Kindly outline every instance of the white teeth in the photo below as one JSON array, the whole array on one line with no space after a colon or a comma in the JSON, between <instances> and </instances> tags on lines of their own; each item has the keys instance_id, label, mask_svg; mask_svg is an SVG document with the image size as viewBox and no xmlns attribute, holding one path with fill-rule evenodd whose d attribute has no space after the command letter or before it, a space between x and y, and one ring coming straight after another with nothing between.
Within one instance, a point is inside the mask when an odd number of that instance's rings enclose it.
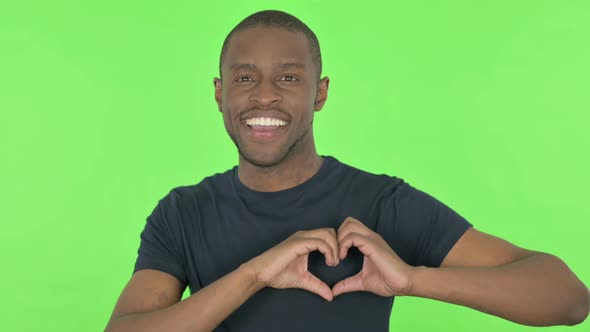
<instances>
[{"instance_id":1,"label":"white teeth","mask_svg":"<svg viewBox=\"0 0 590 332\"><path fill-rule=\"evenodd\" d=\"M245 120L245 123L249 126L277 126L281 127L287 125L288 123L279 119L266 117L260 117L258 118L253 118Z\"/></svg>"}]
</instances>

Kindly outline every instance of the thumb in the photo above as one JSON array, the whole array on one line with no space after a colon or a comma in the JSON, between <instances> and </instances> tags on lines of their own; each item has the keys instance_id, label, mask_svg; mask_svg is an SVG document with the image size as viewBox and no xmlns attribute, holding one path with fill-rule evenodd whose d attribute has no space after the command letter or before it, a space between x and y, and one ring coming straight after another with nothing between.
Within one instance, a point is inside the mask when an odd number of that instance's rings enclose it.
<instances>
[{"instance_id":1,"label":"thumb","mask_svg":"<svg viewBox=\"0 0 590 332\"><path fill-rule=\"evenodd\" d=\"M364 291L365 289L362 281L361 272L353 276L340 281L335 285L332 289L333 296L337 296L346 293L358 291Z\"/></svg>"},{"instance_id":2,"label":"thumb","mask_svg":"<svg viewBox=\"0 0 590 332\"><path fill-rule=\"evenodd\" d=\"M315 276L309 272L307 272L299 288L309 291L318 295L328 301L332 301L334 296L331 289L323 282Z\"/></svg>"}]
</instances>

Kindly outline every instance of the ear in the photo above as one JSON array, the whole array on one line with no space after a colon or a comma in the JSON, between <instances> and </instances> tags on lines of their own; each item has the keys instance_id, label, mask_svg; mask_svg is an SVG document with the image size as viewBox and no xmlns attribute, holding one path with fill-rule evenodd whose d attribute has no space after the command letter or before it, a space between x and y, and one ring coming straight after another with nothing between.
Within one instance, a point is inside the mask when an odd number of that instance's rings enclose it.
<instances>
[{"instance_id":1,"label":"ear","mask_svg":"<svg viewBox=\"0 0 590 332\"><path fill-rule=\"evenodd\" d=\"M328 77L324 77L318 82L317 93L314 108L315 111L320 111L323 107L327 99L328 93L329 82L329 78Z\"/></svg>"},{"instance_id":2,"label":"ear","mask_svg":"<svg viewBox=\"0 0 590 332\"><path fill-rule=\"evenodd\" d=\"M214 78L215 95L215 99L218 106L218 109L221 113L222 111L222 80L218 78Z\"/></svg>"}]
</instances>

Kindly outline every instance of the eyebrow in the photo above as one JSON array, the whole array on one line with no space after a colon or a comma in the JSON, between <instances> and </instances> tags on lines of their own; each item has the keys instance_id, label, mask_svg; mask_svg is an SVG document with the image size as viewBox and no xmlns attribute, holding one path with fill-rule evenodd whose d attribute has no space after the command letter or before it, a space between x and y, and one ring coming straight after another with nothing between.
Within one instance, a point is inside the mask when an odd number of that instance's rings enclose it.
<instances>
[{"instance_id":1,"label":"eyebrow","mask_svg":"<svg viewBox=\"0 0 590 332\"><path fill-rule=\"evenodd\" d=\"M232 69L230 70L249 70L253 71L257 68L256 67L254 64L242 63L240 64L232 64L230 68Z\"/></svg>"},{"instance_id":2,"label":"eyebrow","mask_svg":"<svg viewBox=\"0 0 590 332\"><path fill-rule=\"evenodd\" d=\"M257 68L255 64L247 63L237 63L230 66L231 70L246 70L255 71ZM285 63L280 63L276 65L282 69L290 69L294 68L299 69L304 69L305 65L301 63L292 62L289 62Z\"/></svg>"},{"instance_id":3,"label":"eyebrow","mask_svg":"<svg viewBox=\"0 0 590 332\"><path fill-rule=\"evenodd\" d=\"M300 63L280 63L279 66L280 67L283 69L290 69L292 68L301 69L305 68L304 64Z\"/></svg>"}]
</instances>

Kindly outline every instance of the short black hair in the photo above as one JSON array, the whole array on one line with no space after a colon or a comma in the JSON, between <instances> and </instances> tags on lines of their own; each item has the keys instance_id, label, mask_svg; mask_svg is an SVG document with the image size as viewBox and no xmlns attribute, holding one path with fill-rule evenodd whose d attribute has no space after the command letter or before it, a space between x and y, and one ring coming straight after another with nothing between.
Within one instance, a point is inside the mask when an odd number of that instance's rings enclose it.
<instances>
[{"instance_id":1,"label":"short black hair","mask_svg":"<svg viewBox=\"0 0 590 332\"><path fill-rule=\"evenodd\" d=\"M281 28L290 31L303 33L308 40L312 56L312 60L316 66L317 72L317 78L319 79L322 69L322 63L319 42L314 32L303 22L294 16L285 12L276 10L265 10L254 13L247 17L231 30L224 41L221 52L219 66L220 78L221 76L221 67L231 39L235 33L257 27L270 27Z\"/></svg>"}]
</instances>

